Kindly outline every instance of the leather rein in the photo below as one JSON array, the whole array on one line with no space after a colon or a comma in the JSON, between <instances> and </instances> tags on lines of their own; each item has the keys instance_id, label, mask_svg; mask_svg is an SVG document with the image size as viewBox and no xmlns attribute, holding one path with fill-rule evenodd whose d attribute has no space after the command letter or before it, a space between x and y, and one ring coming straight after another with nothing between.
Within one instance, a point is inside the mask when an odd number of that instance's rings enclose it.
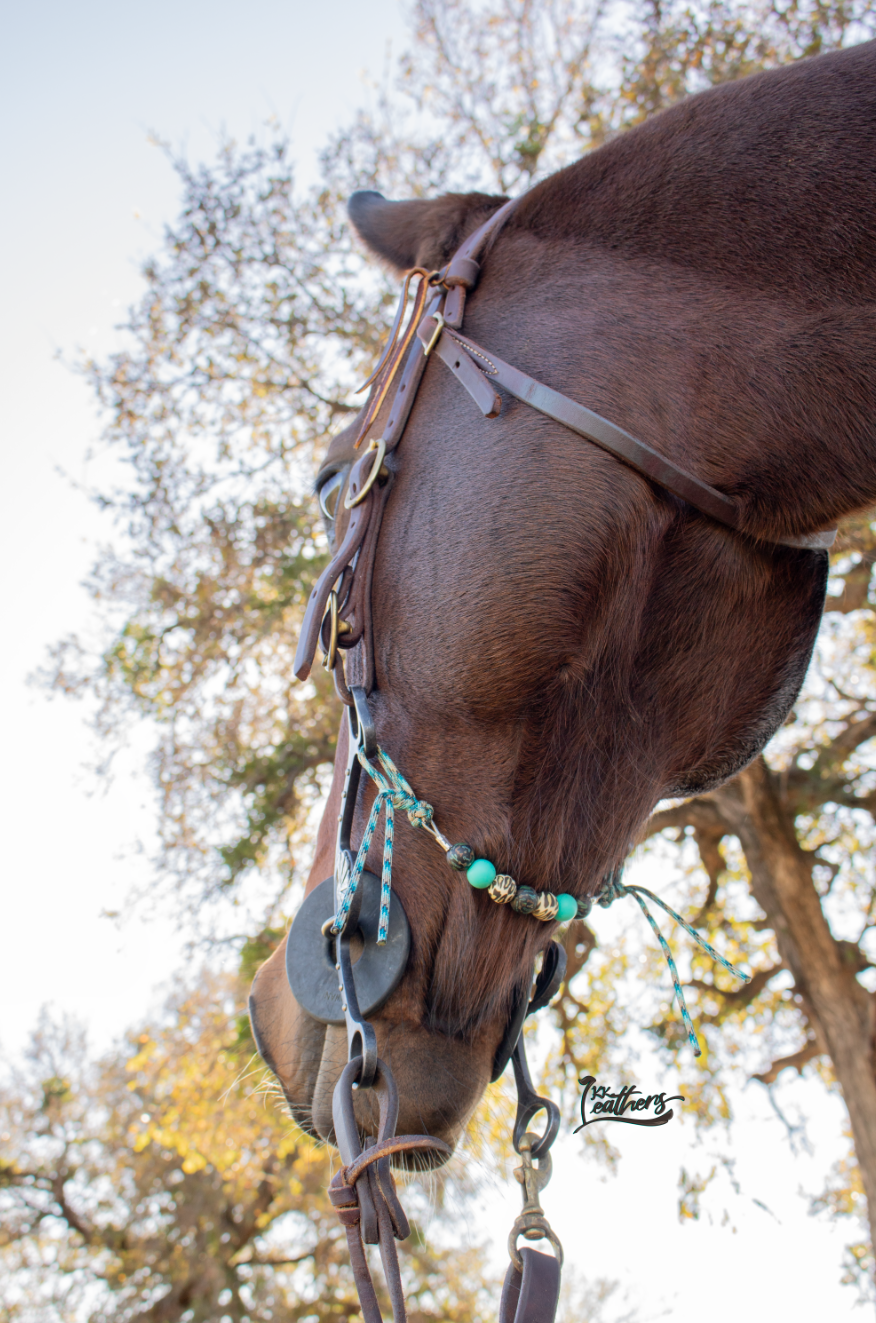
<instances>
[{"instance_id":1,"label":"leather rein","mask_svg":"<svg viewBox=\"0 0 876 1323\"><path fill-rule=\"evenodd\" d=\"M349 843L361 772L360 756L371 761L379 752L367 699L375 685L371 587L378 536L392 475L383 461L399 445L430 356L441 359L488 419L498 417L503 405L497 387L592 442L709 518L743 535L740 505L601 416L529 376L461 333L467 295L478 283L482 258L517 203L509 200L467 238L444 269L430 273L418 268L408 273L387 348L366 386L372 386L354 447L370 442L348 473L344 505L350 516L335 552L309 597L294 665L296 678L308 678L318 642L349 715L350 741L333 877L308 896L289 935L286 972L303 1009L326 1024L346 1024L349 1056L333 1094L334 1135L344 1164L331 1182L329 1195L344 1225L365 1323L382 1323L364 1245L379 1245L395 1323L404 1323L406 1312L395 1245L410 1229L394 1189L390 1160L407 1152L430 1151L448 1157L449 1146L430 1136L395 1136L399 1099L389 1065L378 1058L376 1034L360 1005L350 948L354 935L366 944L358 976L368 1015L378 1009L397 986L407 961L409 930L400 902L394 894L395 957L375 939L362 896L378 896L381 880L366 872L350 904L350 880L356 856ZM508 1241L511 1260L500 1306L500 1323L552 1323L558 1303L562 1250L540 1207L539 1193L550 1178L550 1149L560 1125L557 1104L536 1094L527 1066L522 1033L524 1018L548 1003L558 990L565 971L565 952L553 941L548 948L530 1001L528 991L511 1016L494 1064L493 1079L512 1060L519 1099L513 1141L523 1165L514 1172L523 1187L524 1205ZM378 1133L363 1151L354 1105L354 1089L373 1089L379 1101ZM777 545L820 551L833 544L836 528L807 535L767 539ZM516 1244L519 1237L548 1240L555 1250L553 1257ZM542 1109L548 1117L541 1137L526 1128ZM310 963L320 935L326 944L320 970ZM403 330L410 287L417 278L413 309ZM349 654L349 676L337 664L340 649ZM336 916L346 895L349 911L339 928ZM317 996L314 970L323 983Z\"/></svg>"}]
</instances>

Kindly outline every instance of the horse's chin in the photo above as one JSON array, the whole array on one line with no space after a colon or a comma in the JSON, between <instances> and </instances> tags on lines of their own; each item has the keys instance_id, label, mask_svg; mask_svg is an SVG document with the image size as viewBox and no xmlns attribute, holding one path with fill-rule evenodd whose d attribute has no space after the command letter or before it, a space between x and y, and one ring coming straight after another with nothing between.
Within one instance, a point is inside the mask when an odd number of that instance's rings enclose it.
<instances>
[{"instance_id":1,"label":"horse's chin","mask_svg":"<svg viewBox=\"0 0 876 1323\"><path fill-rule=\"evenodd\" d=\"M388 1015L374 1018L379 1058L390 1067L400 1096L396 1134L429 1135L446 1143L452 1149L456 1146L488 1083L492 1054L489 1044L476 1039L472 1042L449 1037L404 1020L394 1023ZM293 1119L308 1135L335 1144L332 1110L333 1089L348 1058L345 1028L325 1025L312 1018L296 1004L287 986L284 990L282 1019L270 1013L276 1004L270 988L270 970L264 965L254 984L249 1007L257 1049L279 1080ZM354 1106L362 1140L377 1133L377 1100L371 1091L354 1091ZM414 1153L410 1164L418 1169L441 1166L447 1159L442 1154Z\"/></svg>"}]
</instances>

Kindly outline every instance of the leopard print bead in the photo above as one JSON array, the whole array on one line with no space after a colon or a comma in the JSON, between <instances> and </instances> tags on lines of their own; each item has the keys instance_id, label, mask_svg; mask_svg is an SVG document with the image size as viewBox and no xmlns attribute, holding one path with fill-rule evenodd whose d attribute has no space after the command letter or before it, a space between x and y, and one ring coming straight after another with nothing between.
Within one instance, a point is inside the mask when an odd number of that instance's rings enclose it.
<instances>
[{"instance_id":1,"label":"leopard print bead","mask_svg":"<svg viewBox=\"0 0 876 1323\"><path fill-rule=\"evenodd\" d=\"M555 919L559 908L556 896L549 892L540 892L538 895L538 902L536 906L532 911L532 916L536 919L545 922Z\"/></svg>"},{"instance_id":2,"label":"leopard print bead","mask_svg":"<svg viewBox=\"0 0 876 1323\"><path fill-rule=\"evenodd\" d=\"M498 874L487 891L492 900L498 904L504 904L513 902L518 890L516 881L508 875Z\"/></svg>"}]
</instances>

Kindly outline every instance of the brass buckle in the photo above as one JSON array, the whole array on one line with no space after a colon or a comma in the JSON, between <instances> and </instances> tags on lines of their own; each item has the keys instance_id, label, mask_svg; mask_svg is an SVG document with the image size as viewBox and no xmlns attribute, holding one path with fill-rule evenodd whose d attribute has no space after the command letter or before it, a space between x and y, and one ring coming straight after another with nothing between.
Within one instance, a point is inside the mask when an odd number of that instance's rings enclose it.
<instances>
[{"instance_id":1,"label":"brass buckle","mask_svg":"<svg viewBox=\"0 0 876 1323\"><path fill-rule=\"evenodd\" d=\"M348 490L344 500L344 508L350 510L362 502L379 476L386 454L386 442L381 438L375 438L369 444L366 451L375 451L375 458L370 472L362 487L353 498Z\"/></svg>"},{"instance_id":2,"label":"brass buckle","mask_svg":"<svg viewBox=\"0 0 876 1323\"><path fill-rule=\"evenodd\" d=\"M437 324L435 329L428 343L424 347L424 353L426 357L429 357L442 333L446 323L444 316L440 313L433 314Z\"/></svg>"}]
</instances>

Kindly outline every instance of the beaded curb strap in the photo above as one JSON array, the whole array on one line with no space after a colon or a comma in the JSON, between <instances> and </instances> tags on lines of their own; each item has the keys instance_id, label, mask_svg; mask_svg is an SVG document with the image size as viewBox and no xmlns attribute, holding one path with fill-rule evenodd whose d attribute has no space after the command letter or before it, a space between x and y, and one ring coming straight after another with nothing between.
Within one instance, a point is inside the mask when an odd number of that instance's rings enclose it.
<instances>
[{"instance_id":1,"label":"beaded curb strap","mask_svg":"<svg viewBox=\"0 0 876 1323\"><path fill-rule=\"evenodd\" d=\"M360 748L357 759L378 788L350 877L331 929L334 934L343 928L362 875L381 811L386 814L381 882L381 897L377 945L387 941L394 834L394 810L405 812L412 826L426 830L441 846L452 869L464 872L472 888L485 891L496 904L508 904L518 913L546 922L566 923L575 918L587 918L595 903L606 908L617 899L631 896L636 900L657 938L669 968L682 1017L695 1057L702 1054L686 1005L677 969L668 945L643 897L658 905L677 922L712 959L747 984L751 977L728 961L660 897L645 887L622 884L622 866L608 874L595 896L579 900L568 893L537 892L533 888L518 884L511 876L499 873L491 861L476 857L468 843L451 844L434 823L433 806L417 798L411 786L382 748L377 748L379 766L375 766Z\"/></svg>"}]
</instances>

